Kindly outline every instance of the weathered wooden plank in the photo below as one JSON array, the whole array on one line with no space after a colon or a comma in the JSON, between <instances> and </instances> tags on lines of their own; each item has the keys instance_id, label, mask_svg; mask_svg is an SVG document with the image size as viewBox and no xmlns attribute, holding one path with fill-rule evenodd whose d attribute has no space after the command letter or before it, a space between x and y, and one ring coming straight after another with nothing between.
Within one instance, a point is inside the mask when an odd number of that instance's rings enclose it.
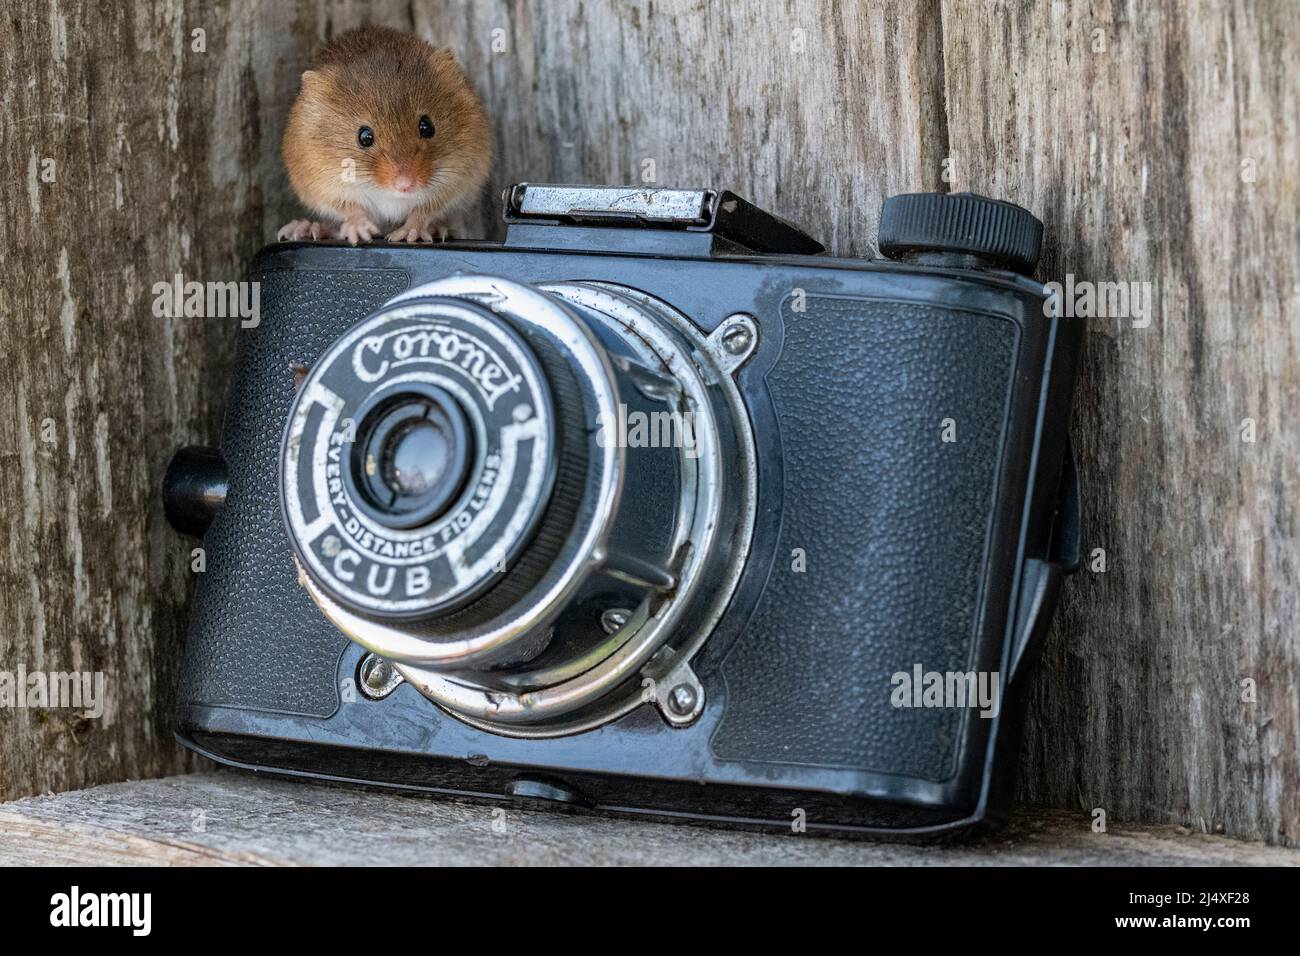
<instances>
[{"instance_id":1,"label":"weathered wooden plank","mask_svg":"<svg viewBox=\"0 0 1300 956\"><path fill-rule=\"evenodd\" d=\"M1085 570L1072 583L1035 694L1020 793L1036 803L1106 809L1114 819L1178 822L1244 837L1300 843L1300 596L1297 591L1300 412L1300 184L1300 55L1294 3L1093 4L947 3L943 6L944 56L954 187L998 195L1032 208L1047 222L1046 279L1151 283L1156 305L1148 328L1131 320L1092 320L1073 425L1086 487L1086 547L1105 550L1106 573ZM1244 680L1254 681L1256 701L1243 701ZM1255 441L1242 440L1246 420L1254 421Z\"/></svg>"},{"instance_id":2,"label":"weathered wooden plank","mask_svg":"<svg viewBox=\"0 0 1300 956\"><path fill-rule=\"evenodd\" d=\"M1088 814L1041 810L1020 814L1009 829L971 845L913 846L732 830L471 803L301 783L223 772L114 785L0 805L0 865L24 864L321 865L875 865L1300 865L1300 851L1239 842L1178 827L1112 827L1105 833L1094 833Z\"/></svg>"},{"instance_id":3,"label":"weathered wooden plank","mask_svg":"<svg viewBox=\"0 0 1300 956\"><path fill-rule=\"evenodd\" d=\"M82 719L80 710L0 709L0 797L78 787L102 781L173 772L191 764L172 741L170 703L188 593L188 546L165 527L158 498L161 471L176 445L215 437L237 321L154 317L152 286L179 274L202 281L232 279L268 234L265 196L279 188L277 127L297 76L298 64L314 44L314 21L299 25L282 5L149 3L138 5L19 0L0 15L0 148L7 173L0 181L4 260L0 299L5 355L0 374L0 671L102 672L107 705L100 719Z\"/></svg>"}]
</instances>

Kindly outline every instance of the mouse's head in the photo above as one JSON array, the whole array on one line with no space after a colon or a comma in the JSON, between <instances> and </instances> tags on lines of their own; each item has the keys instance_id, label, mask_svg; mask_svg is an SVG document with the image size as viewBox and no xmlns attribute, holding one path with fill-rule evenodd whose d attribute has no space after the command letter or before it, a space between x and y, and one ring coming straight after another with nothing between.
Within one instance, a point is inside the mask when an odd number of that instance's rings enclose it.
<instances>
[{"instance_id":1,"label":"mouse's head","mask_svg":"<svg viewBox=\"0 0 1300 956\"><path fill-rule=\"evenodd\" d=\"M322 165L337 172L345 191L370 202L403 202L415 204L433 198L443 186L456 183L486 167L490 159L490 132L484 108L449 50L435 50L423 42L369 50L345 62L330 63L303 74L301 95L306 127Z\"/></svg>"}]
</instances>

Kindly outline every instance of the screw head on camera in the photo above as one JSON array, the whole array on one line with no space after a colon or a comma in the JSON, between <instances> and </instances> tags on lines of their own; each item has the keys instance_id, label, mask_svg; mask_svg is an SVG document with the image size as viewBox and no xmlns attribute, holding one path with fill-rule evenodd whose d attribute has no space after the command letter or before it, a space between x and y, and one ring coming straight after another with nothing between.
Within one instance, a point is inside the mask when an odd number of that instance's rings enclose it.
<instances>
[{"instance_id":1,"label":"screw head on camera","mask_svg":"<svg viewBox=\"0 0 1300 956\"><path fill-rule=\"evenodd\" d=\"M971 193L915 193L888 197L883 204L878 233L878 245L881 253L891 259L906 260L933 253L973 256L983 264L1032 275L1038 261L1043 230L1043 223L1021 206Z\"/></svg>"}]
</instances>

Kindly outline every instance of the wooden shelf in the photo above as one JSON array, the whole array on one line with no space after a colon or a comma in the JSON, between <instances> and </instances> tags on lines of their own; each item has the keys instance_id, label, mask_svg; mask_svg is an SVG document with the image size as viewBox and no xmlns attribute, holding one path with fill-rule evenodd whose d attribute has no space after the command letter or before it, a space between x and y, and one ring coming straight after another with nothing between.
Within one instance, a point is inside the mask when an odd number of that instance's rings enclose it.
<instances>
[{"instance_id":1,"label":"wooden shelf","mask_svg":"<svg viewBox=\"0 0 1300 956\"><path fill-rule=\"evenodd\" d=\"M978 842L944 846L915 846L764 833L496 806L380 791L318 785L225 771L109 785L0 804L0 864L7 865L536 865L1220 865L1300 865L1300 851L1240 842L1175 826L1111 827L1107 834L1093 833L1087 813L1022 809L1004 832Z\"/></svg>"}]
</instances>

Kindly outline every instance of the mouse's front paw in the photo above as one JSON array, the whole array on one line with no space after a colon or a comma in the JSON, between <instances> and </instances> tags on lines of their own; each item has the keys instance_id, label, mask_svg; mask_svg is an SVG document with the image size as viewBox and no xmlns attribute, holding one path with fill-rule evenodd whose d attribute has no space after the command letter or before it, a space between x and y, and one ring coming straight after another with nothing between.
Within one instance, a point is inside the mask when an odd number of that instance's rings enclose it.
<instances>
[{"instance_id":1,"label":"mouse's front paw","mask_svg":"<svg viewBox=\"0 0 1300 956\"><path fill-rule=\"evenodd\" d=\"M412 213L401 226L386 236L387 240L391 242L433 242L435 235L439 241L445 241L449 234L445 225L436 222L422 215Z\"/></svg>"},{"instance_id":2,"label":"mouse's front paw","mask_svg":"<svg viewBox=\"0 0 1300 956\"><path fill-rule=\"evenodd\" d=\"M298 219L288 223L279 230L277 237L279 241L300 241L308 239L317 240L330 238L330 229L325 223L303 219Z\"/></svg>"},{"instance_id":3,"label":"mouse's front paw","mask_svg":"<svg viewBox=\"0 0 1300 956\"><path fill-rule=\"evenodd\" d=\"M347 218L340 224L337 230L337 238L346 239L350 244L355 246L360 242L368 242L379 233L380 229L365 216Z\"/></svg>"}]
</instances>

